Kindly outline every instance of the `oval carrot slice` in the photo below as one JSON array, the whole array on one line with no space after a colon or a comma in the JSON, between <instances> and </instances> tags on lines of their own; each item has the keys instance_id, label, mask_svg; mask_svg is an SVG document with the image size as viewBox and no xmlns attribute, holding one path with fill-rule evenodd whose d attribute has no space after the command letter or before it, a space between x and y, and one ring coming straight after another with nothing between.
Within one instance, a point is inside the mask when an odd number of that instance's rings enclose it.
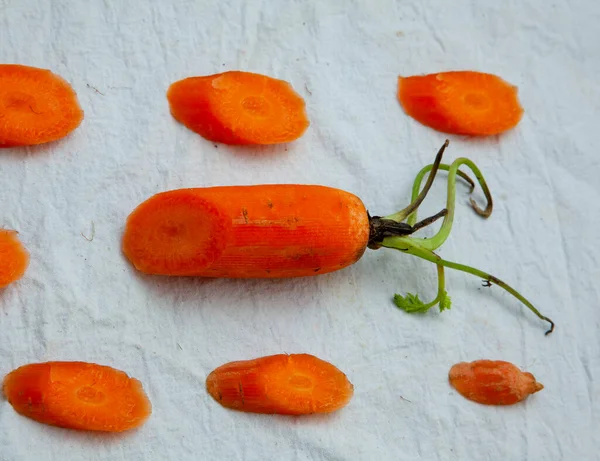
<instances>
[{"instance_id":1,"label":"oval carrot slice","mask_svg":"<svg viewBox=\"0 0 600 461\"><path fill-rule=\"evenodd\" d=\"M328 413L338 410L347 405L353 394L353 386L344 373L331 364L311 355L305 354L279 354L251 360L232 362L219 367L207 376L206 384L208 393L224 407L246 412L276 414L300 415L314 413Z\"/></svg>"},{"instance_id":2,"label":"oval carrot slice","mask_svg":"<svg viewBox=\"0 0 600 461\"><path fill-rule=\"evenodd\" d=\"M151 405L139 381L129 377L123 372L110 367L84 362L47 362L26 365L16 369L6 376L3 387L4 393L9 402L18 413L44 424L80 430L116 432L122 432L142 425L151 414Z\"/></svg>"},{"instance_id":3,"label":"oval carrot slice","mask_svg":"<svg viewBox=\"0 0 600 461\"><path fill-rule=\"evenodd\" d=\"M11 230L0 229L0 289L18 280L24 275L29 263L29 254L17 237L18 232Z\"/></svg>"},{"instance_id":4,"label":"oval carrot slice","mask_svg":"<svg viewBox=\"0 0 600 461\"><path fill-rule=\"evenodd\" d=\"M441 132L464 135L492 135L501 133L516 126L522 117L523 111L517 96L517 88L492 74L470 71L453 71L419 76L399 77L398 98L405 112L419 122Z\"/></svg>"},{"instance_id":5,"label":"oval carrot slice","mask_svg":"<svg viewBox=\"0 0 600 461\"><path fill-rule=\"evenodd\" d=\"M366 209L358 197L342 190L322 186L300 185L261 185L257 186L231 186L174 190L155 195L137 207L127 219L123 241L124 253L137 269L150 274L257 278L310 276L337 270L356 262L366 250L369 234L369 219Z\"/></svg>"},{"instance_id":6,"label":"oval carrot slice","mask_svg":"<svg viewBox=\"0 0 600 461\"><path fill-rule=\"evenodd\" d=\"M83 119L83 112L78 102L76 94L68 82L61 77L45 69L20 65L8 64L0 64L0 146L6 147L41 144L57 140L66 136L78 127Z\"/></svg>"},{"instance_id":7,"label":"oval carrot slice","mask_svg":"<svg viewBox=\"0 0 600 461\"><path fill-rule=\"evenodd\" d=\"M231 71L202 77L192 77L172 83L168 91L167 96L173 117L193 131L212 141L228 144L272 144L290 142L300 137L310 125L305 110L305 102L287 82L260 74L238 71Z\"/></svg>"},{"instance_id":8,"label":"oval carrot slice","mask_svg":"<svg viewBox=\"0 0 600 461\"><path fill-rule=\"evenodd\" d=\"M522 401L530 395L545 388L541 383L537 382L531 373L523 372L511 363L503 361L478 360L470 363L461 362L455 365L450 369L449 378L451 385L463 396L468 399L482 404L493 405L510 405Z\"/></svg>"}]
</instances>

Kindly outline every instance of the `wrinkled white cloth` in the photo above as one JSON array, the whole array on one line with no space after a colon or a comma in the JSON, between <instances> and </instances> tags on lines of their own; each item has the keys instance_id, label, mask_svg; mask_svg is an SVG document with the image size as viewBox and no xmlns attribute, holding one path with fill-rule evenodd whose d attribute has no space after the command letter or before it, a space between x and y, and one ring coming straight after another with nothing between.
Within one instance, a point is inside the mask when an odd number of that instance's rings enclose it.
<instances>
[{"instance_id":1,"label":"wrinkled white cloth","mask_svg":"<svg viewBox=\"0 0 600 461\"><path fill-rule=\"evenodd\" d=\"M600 414L599 289L600 160L594 144L600 118L600 99L597 78L600 73L600 4L596 1L355 1L222 1L0 0L0 61L49 68L73 84L85 112L85 121L72 136L48 146L0 151L0 226L18 230L32 257L24 279L0 292L0 375L26 363L50 360L83 360L114 366L141 380L153 404L153 415L142 429L120 435L88 434L48 427L18 416L5 400L0 400L0 460L444 460L598 460ZM557 323L556 333L544 338L545 325L499 287L485 288L476 277L447 270L447 288L453 300L452 310L411 316L396 309L391 302L393 293L418 292L424 300L435 295L435 267L392 250L368 251L356 265L336 273L298 280L208 280L147 277L135 272L119 250L125 218L137 204L158 191L193 186L272 183L313 183L343 188L361 197L372 214L388 214L407 205L413 178L433 157L446 137L406 117L396 99L397 76L451 70L470 69L496 73L517 86L526 113L518 127L505 135L479 140L452 136L446 161L465 155L476 162L485 175L495 199L494 213L485 221L469 210L465 187L459 187L455 228L440 252L444 257L485 269L511 283ZM306 100L311 126L299 141L283 146L251 149L212 144L172 120L165 95L170 82L192 75L204 75L232 69L256 71L289 81ZM345 371L356 388L350 406L333 415L298 418L244 414L223 409L207 395L203 383L209 371L225 362L284 352L310 352ZM523 404L502 408L480 406L462 398L446 382L451 364L481 358L508 360L533 373L546 387ZM445 202L445 177L442 172L420 215L437 212Z\"/></svg>"}]
</instances>

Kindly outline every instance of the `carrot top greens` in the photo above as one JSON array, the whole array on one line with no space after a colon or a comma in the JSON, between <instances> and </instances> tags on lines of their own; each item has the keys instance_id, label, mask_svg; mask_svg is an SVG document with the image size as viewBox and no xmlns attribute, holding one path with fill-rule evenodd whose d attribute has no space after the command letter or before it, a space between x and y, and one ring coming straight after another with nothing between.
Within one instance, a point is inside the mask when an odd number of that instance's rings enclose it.
<instances>
[{"instance_id":1,"label":"carrot top greens","mask_svg":"<svg viewBox=\"0 0 600 461\"><path fill-rule=\"evenodd\" d=\"M492 196L481 172L471 160L464 158L459 158L449 165L441 163L442 156L449 143L447 139L437 154L434 163L423 168L416 177L413 187L411 202L406 208L396 213L383 217L371 216L371 234L368 247L375 249L382 247L391 248L432 262L437 266L438 280L438 289L436 297L430 302L424 303L417 294L408 293L404 296L397 294L393 298L397 307L409 313L424 312L436 305L443 311L451 308L451 300L445 288L445 275L444 271L446 267L468 273L484 279L488 285L495 284L514 296L539 318L550 323L550 327L545 334L550 334L554 329L554 322L539 312L530 301L505 282L487 272L465 265L443 259L433 251L440 247L448 237L452 228L455 209L456 179L458 175L469 183L472 193L476 185L471 178L459 169L463 164L473 172L487 200L487 206L482 210L471 197L470 203L475 212L486 219L491 215L493 207ZM417 211L430 189L438 170L448 171L448 183L446 207L436 214L421 221L417 221ZM427 239L413 237L409 235L443 217L442 224L438 232L432 237ZM422 180L429 173L425 186L421 189Z\"/></svg>"}]
</instances>

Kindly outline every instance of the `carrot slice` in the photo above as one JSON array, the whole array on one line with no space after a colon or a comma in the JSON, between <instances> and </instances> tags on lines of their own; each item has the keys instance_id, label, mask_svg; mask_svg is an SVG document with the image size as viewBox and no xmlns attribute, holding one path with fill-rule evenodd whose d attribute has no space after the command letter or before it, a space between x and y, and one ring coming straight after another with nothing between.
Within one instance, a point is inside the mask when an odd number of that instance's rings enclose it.
<instances>
[{"instance_id":1,"label":"carrot slice","mask_svg":"<svg viewBox=\"0 0 600 461\"><path fill-rule=\"evenodd\" d=\"M521 371L515 365L504 361L479 360L469 363L463 362L453 365L449 373L449 380L452 386L463 396L468 399L482 404L493 405L510 405L522 401L530 395L544 389L543 385L537 381L531 373Z\"/></svg>"},{"instance_id":2,"label":"carrot slice","mask_svg":"<svg viewBox=\"0 0 600 461\"><path fill-rule=\"evenodd\" d=\"M6 147L41 144L57 140L66 136L78 127L83 119L83 112L78 102L76 94L67 81L48 70L27 66L7 64L0 64L0 146Z\"/></svg>"},{"instance_id":3,"label":"carrot slice","mask_svg":"<svg viewBox=\"0 0 600 461\"><path fill-rule=\"evenodd\" d=\"M167 96L173 117L193 131L212 141L228 144L272 144L290 142L300 137L310 125L305 110L305 102L287 82L260 74L238 71L231 71L202 77L192 77L172 83L168 91Z\"/></svg>"},{"instance_id":4,"label":"carrot slice","mask_svg":"<svg viewBox=\"0 0 600 461\"><path fill-rule=\"evenodd\" d=\"M399 77L398 98L406 113L424 125L445 133L468 135L492 135L501 133L516 126L522 117L523 111L517 96L517 88L492 74L470 71L453 71L419 76Z\"/></svg>"},{"instance_id":5,"label":"carrot slice","mask_svg":"<svg viewBox=\"0 0 600 461\"><path fill-rule=\"evenodd\" d=\"M4 393L9 402L17 412L41 423L73 429L95 431L120 432L141 426L151 414L151 405L139 381L129 377L123 372L110 367L84 362L47 362L26 365L16 369L6 376L3 387Z\"/></svg>"},{"instance_id":6,"label":"carrot slice","mask_svg":"<svg viewBox=\"0 0 600 461\"><path fill-rule=\"evenodd\" d=\"M17 237L18 232L11 230L0 229L0 289L19 279L24 275L29 263L29 254Z\"/></svg>"},{"instance_id":7,"label":"carrot slice","mask_svg":"<svg viewBox=\"0 0 600 461\"><path fill-rule=\"evenodd\" d=\"M261 413L298 415L314 413L328 413L338 410L347 405L353 394L353 386L344 373L331 364L311 355L305 354L280 354L244 361L231 362L215 369L207 378L206 384L208 393L224 407L246 412Z\"/></svg>"},{"instance_id":8,"label":"carrot slice","mask_svg":"<svg viewBox=\"0 0 600 461\"><path fill-rule=\"evenodd\" d=\"M137 207L127 220L123 242L123 252L139 271L153 274L216 277L263 278L310 276L334 271L352 264L360 259L367 247L370 232L368 214L361 200L353 194L334 188L309 185L258 185L254 186L231 186L175 190L155 195Z\"/></svg>"}]
</instances>

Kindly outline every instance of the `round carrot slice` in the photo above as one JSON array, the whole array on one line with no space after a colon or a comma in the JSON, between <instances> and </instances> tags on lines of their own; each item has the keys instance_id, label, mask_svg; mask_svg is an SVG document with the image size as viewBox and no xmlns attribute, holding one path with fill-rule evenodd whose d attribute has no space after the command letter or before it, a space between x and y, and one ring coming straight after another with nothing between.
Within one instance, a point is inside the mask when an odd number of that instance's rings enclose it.
<instances>
[{"instance_id":1,"label":"round carrot slice","mask_svg":"<svg viewBox=\"0 0 600 461\"><path fill-rule=\"evenodd\" d=\"M471 71L453 71L419 76L399 77L398 98L406 113L421 123L441 132L464 135L492 135L501 133L516 126L522 117L523 111L517 96L517 88L495 75Z\"/></svg>"},{"instance_id":2,"label":"round carrot slice","mask_svg":"<svg viewBox=\"0 0 600 461\"><path fill-rule=\"evenodd\" d=\"M289 83L260 74L237 71L228 72L202 77L193 77L173 83L167 94L173 116L186 126L209 140L230 144L272 144L290 142L300 137L310 125L305 110L305 102L293 89Z\"/></svg>"},{"instance_id":3,"label":"round carrot slice","mask_svg":"<svg viewBox=\"0 0 600 461\"><path fill-rule=\"evenodd\" d=\"M194 275L212 264L220 255L226 246L231 223L226 220L224 214L210 201L197 195L190 189L182 189L175 192L157 194L139 205L128 217L123 240L123 250L128 259L132 261L137 269L146 273L168 275Z\"/></svg>"},{"instance_id":4,"label":"round carrot slice","mask_svg":"<svg viewBox=\"0 0 600 461\"><path fill-rule=\"evenodd\" d=\"M19 279L24 275L29 263L29 254L18 239L16 231L0 229L0 289Z\"/></svg>"},{"instance_id":5,"label":"round carrot slice","mask_svg":"<svg viewBox=\"0 0 600 461\"><path fill-rule=\"evenodd\" d=\"M14 370L6 376L3 387L4 393L9 402L17 412L41 423L73 429L96 431L120 432L134 428L143 424L151 414L151 405L139 381L130 377L125 373L110 367L84 362L48 362L26 365Z\"/></svg>"},{"instance_id":6,"label":"round carrot slice","mask_svg":"<svg viewBox=\"0 0 600 461\"><path fill-rule=\"evenodd\" d=\"M78 102L76 94L67 81L48 70L27 66L7 64L0 64L0 146L8 147L24 145L33 145L45 143L57 140L66 136L78 127L83 119L83 112Z\"/></svg>"},{"instance_id":7,"label":"round carrot slice","mask_svg":"<svg viewBox=\"0 0 600 461\"><path fill-rule=\"evenodd\" d=\"M526 399L529 395L538 392L544 388L531 373L522 371L510 362L495 360L477 360L469 363L463 362L453 365L449 372L449 380L451 384L461 395L470 400L487 405L511 405Z\"/></svg>"},{"instance_id":8,"label":"round carrot slice","mask_svg":"<svg viewBox=\"0 0 600 461\"><path fill-rule=\"evenodd\" d=\"M207 378L206 384L208 393L224 407L247 412L257 413L298 415L316 413L328 413L338 410L347 405L353 394L353 386L344 373L333 365L309 354L279 354L250 360L231 362L215 369Z\"/></svg>"}]
</instances>

